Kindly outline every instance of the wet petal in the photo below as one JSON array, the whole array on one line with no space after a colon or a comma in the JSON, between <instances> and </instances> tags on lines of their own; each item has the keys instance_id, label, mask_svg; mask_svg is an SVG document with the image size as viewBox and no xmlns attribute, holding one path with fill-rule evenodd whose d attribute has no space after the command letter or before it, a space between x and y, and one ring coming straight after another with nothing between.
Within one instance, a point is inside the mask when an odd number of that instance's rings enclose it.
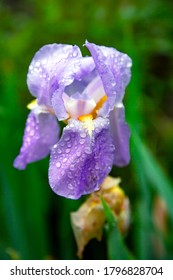
<instances>
[{"instance_id":1,"label":"wet petal","mask_svg":"<svg viewBox=\"0 0 173 280\"><path fill-rule=\"evenodd\" d=\"M105 91L103 87L103 84L99 76L98 76L92 80L85 89L84 92L84 93L92 98L93 98L96 103L105 95Z\"/></svg>"},{"instance_id":2,"label":"wet petal","mask_svg":"<svg viewBox=\"0 0 173 280\"><path fill-rule=\"evenodd\" d=\"M100 110L99 115L102 116L107 116L112 109L113 109L115 104L117 104L122 101L124 94L125 88L129 82L131 75L130 69L132 64L131 59L127 55L120 52L113 48L106 47L102 46L98 46L92 43L86 42L86 46L90 51L96 65L97 70L100 77L102 81L105 92L108 97L108 99Z\"/></svg>"},{"instance_id":3,"label":"wet petal","mask_svg":"<svg viewBox=\"0 0 173 280\"><path fill-rule=\"evenodd\" d=\"M28 87L32 95L38 98L38 103L40 104L51 105L50 99L53 93L59 86L59 85L65 77L64 71L67 66L72 61L77 60L77 58L82 56L80 51L78 47L69 45L57 44L50 44L44 46L36 53L31 62L28 73L27 80ZM77 67L77 62L75 63L76 67Z\"/></svg>"},{"instance_id":4,"label":"wet petal","mask_svg":"<svg viewBox=\"0 0 173 280\"><path fill-rule=\"evenodd\" d=\"M77 95L78 94L71 96L73 97L69 97L65 94L63 94L63 98L66 110L71 117L77 119L79 116L86 115L92 112L96 105L95 101L91 98L88 97L90 96L80 95L81 94Z\"/></svg>"},{"instance_id":5,"label":"wet petal","mask_svg":"<svg viewBox=\"0 0 173 280\"><path fill-rule=\"evenodd\" d=\"M113 161L113 156L114 146L112 145L112 141L109 130L109 123L108 119L98 118L93 121L93 129L91 132L87 127L84 123L77 120L70 119L69 125L64 128L62 137L58 143L52 148L51 154L49 172L49 182L51 187L56 194L69 198L76 199L80 197L81 195L90 193L99 189L100 185L111 169Z\"/></svg>"},{"instance_id":6,"label":"wet petal","mask_svg":"<svg viewBox=\"0 0 173 280\"><path fill-rule=\"evenodd\" d=\"M84 79L85 80L88 75L95 69L95 65L94 61L92 57L82 57L80 64L80 68L78 70L75 75L75 78L78 80Z\"/></svg>"},{"instance_id":7,"label":"wet petal","mask_svg":"<svg viewBox=\"0 0 173 280\"><path fill-rule=\"evenodd\" d=\"M82 57L75 60L71 60L68 64L64 70L63 74L63 78L58 88L53 94L51 99L51 103L58 120L63 120L68 118L68 114L67 109L64 102L63 97L64 92L70 96L71 96L77 92L80 92L84 90L88 83L91 79L96 75L92 73L95 66L93 59L90 57Z\"/></svg>"},{"instance_id":8,"label":"wet petal","mask_svg":"<svg viewBox=\"0 0 173 280\"><path fill-rule=\"evenodd\" d=\"M125 111L124 107L122 103L121 103L115 107L113 111L111 111L110 116L110 127L113 140L113 143L115 147L115 151L114 164L118 166L123 166L128 164L130 160L129 145L130 132L127 124L125 120Z\"/></svg>"},{"instance_id":9,"label":"wet petal","mask_svg":"<svg viewBox=\"0 0 173 280\"><path fill-rule=\"evenodd\" d=\"M18 169L25 169L27 164L41 159L47 156L50 152L51 147L57 142L59 134L59 127L57 123L56 119L53 115L46 113L41 113L37 115L34 111L31 111L27 119L23 140L23 144L20 150L20 152L14 162L14 166Z\"/></svg>"}]
</instances>

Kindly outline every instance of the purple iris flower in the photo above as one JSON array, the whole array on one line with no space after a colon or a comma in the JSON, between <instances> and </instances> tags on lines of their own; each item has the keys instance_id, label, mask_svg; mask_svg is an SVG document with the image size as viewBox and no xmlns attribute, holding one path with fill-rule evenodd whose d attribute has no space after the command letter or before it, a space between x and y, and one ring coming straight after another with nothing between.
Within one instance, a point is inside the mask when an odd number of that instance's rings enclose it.
<instances>
[{"instance_id":1,"label":"purple iris flower","mask_svg":"<svg viewBox=\"0 0 173 280\"><path fill-rule=\"evenodd\" d=\"M130 158L129 151L129 140L130 132L125 120L125 110L122 102L126 87L130 80L132 63L129 57L113 48L96 45L92 43L86 42L85 46L90 50L91 56L83 57L78 47L69 45L55 44L46 45L37 52L30 64L27 79L28 88L33 96L36 97L36 101L28 106L31 110L27 120L21 150L14 162L14 166L19 169L25 169L27 164L41 159L50 154L49 177L50 185L54 192L59 195L74 199L78 199L81 195L90 193L98 190L105 177L110 173L113 164L119 166L123 166L129 163ZM63 130L61 138L59 138L59 126L57 120L64 121L67 125Z\"/></svg>"}]
</instances>

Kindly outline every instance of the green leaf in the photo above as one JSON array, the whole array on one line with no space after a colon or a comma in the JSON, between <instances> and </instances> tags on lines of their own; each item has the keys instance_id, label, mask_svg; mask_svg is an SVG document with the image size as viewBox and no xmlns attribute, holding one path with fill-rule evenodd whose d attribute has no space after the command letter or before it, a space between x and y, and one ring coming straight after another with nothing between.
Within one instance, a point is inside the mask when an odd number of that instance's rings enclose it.
<instances>
[{"instance_id":1,"label":"green leaf","mask_svg":"<svg viewBox=\"0 0 173 280\"><path fill-rule=\"evenodd\" d=\"M154 157L151 152L148 148L141 140L139 136L133 131L133 135L132 142L134 154L137 154L139 158L139 165L141 165L140 169L141 168L147 179L150 184L148 184L149 188L151 186L153 190L154 190L165 200L171 220L173 221L173 209L172 205L173 201L173 186L168 177L164 172L157 161Z\"/></svg>"},{"instance_id":2,"label":"green leaf","mask_svg":"<svg viewBox=\"0 0 173 280\"><path fill-rule=\"evenodd\" d=\"M117 223L113 214L111 210L107 204L106 204L105 200L101 197L102 204L104 209L105 216L108 223L108 235L107 240L108 258L111 259L119 259L123 260L132 259L131 253L128 250L118 229Z\"/></svg>"}]
</instances>

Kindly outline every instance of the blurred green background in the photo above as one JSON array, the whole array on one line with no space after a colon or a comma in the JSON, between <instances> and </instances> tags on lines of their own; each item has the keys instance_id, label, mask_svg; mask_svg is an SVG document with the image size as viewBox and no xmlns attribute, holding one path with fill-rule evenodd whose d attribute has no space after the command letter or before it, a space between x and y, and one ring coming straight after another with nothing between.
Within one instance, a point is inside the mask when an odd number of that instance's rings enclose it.
<instances>
[{"instance_id":1,"label":"blurred green background","mask_svg":"<svg viewBox=\"0 0 173 280\"><path fill-rule=\"evenodd\" d=\"M173 50L172 38L173 32L173 2L168 0L117 0L97 1L85 0L81 1L65 0L15 0L0 0L0 7L0 259L77 259L76 252L76 245L70 223L70 212L76 210L85 198L75 201L56 196L51 190L48 184L48 158L28 166L26 170L21 172L13 168L13 161L19 151L22 141L23 132L28 112L26 105L33 99L27 88L26 79L29 64L36 51L42 46L48 43L62 43L75 44L81 47L84 55L89 53L82 46L86 39L97 44L111 46L129 55L133 59L132 80L126 91L125 102L127 120L131 128L131 163L126 168L113 168L111 175L121 176L122 180L121 186L129 197L131 204L131 225L128 233L124 238L124 243L136 259L173 259L173 143L173 84L172 80ZM102 242L92 240L87 246L84 253L84 259L106 259L110 257L107 248L107 237L104 233ZM121 257L117 250L116 259ZM117 244L112 242L116 252Z\"/></svg>"}]
</instances>

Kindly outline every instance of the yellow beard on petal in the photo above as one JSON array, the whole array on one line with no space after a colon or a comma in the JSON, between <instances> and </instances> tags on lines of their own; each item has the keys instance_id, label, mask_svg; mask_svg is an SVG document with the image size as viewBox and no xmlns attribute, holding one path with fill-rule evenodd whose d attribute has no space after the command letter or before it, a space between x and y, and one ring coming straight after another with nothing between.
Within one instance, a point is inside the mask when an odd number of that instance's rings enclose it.
<instances>
[{"instance_id":1,"label":"yellow beard on petal","mask_svg":"<svg viewBox=\"0 0 173 280\"><path fill-rule=\"evenodd\" d=\"M89 136L91 137L93 129L94 130L93 115L91 114L87 114L89 115L86 115L78 117L79 118L77 119L83 123L83 127L86 129L87 129Z\"/></svg>"},{"instance_id":2,"label":"yellow beard on petal","mask_svg":"<svg viewBox=\"0 0 173 280\"><path fill-rule=\"evenodd\" d=\"M31 101L27 106L28 109L31 110L35 109L38 105L37 100L38 99L35 99Z\"/></svg>"},{"instance_id":3,"label":"yellow beard on petal","mask_svg":"<svg viewBox=\"0 0 173 280\"><path fill-rule=\"evenodd\" d=\"M83 127L87 129L89 135L91 138L92 132L94 130L94 126L93 119L95 119L97 116L98 111L102 106L108 98L105 94L98 102L95 107L94 110L90 113L92 114L83 115L78 117L78 120L82 122L83 122Z\"/></svg>"}]
</instances>

